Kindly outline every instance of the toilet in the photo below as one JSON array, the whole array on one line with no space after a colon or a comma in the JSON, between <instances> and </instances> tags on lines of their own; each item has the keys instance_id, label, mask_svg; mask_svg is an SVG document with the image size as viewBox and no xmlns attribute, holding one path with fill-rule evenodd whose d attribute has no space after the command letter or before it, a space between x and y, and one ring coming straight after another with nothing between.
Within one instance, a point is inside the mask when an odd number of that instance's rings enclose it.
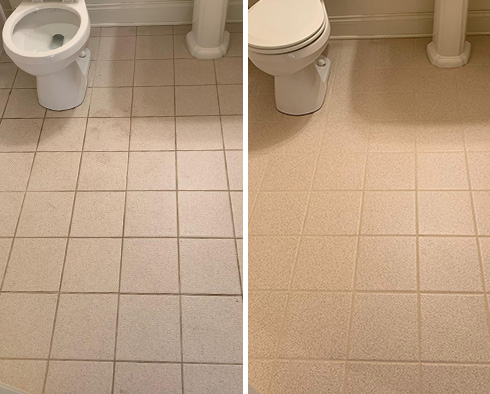
<instances>
[{"instance_id":1,"label":"toilet","mask_svg":"<svg viewBox=\"0 0 490 394\"><path fill-rule=\"evenodd\" d=\"M36 76L37 92L40 105L46 108L58 111L70 109L78 106L83 102L87 88L91 54L86 45L90 35L90 20L84 0L50 2L36 1L23 1L6 21L3 30L3 38L4 48L7 54L18 67L27 73Z\"/></svg>"},{"instance_id":2,"label":"toilet","mask_svg":"<svg viewBox=\"0 0 490 394\"><path fill-rule=\"evenodd\" d=\"M331 63L322 53L326 49L331 29L325 5L323 0L261 0L249 9L249 35L248 40L249 58L258 68L266 73L274 76L276 106L279 111L289 115L303 115L315 112L321 108L325 99Z\"/></svg>"}]
</instances>

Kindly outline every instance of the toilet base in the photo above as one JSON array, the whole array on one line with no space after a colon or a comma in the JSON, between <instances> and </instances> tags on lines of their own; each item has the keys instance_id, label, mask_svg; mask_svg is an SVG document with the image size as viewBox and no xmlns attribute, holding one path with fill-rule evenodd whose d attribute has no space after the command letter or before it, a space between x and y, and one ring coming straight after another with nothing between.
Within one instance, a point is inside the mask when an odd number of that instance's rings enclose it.
<instances>
[{"instance_id":1,"label":"toilet base","mask_svg":"<svg viewBox=\"0 0 490 394\"><path fill-rule=\"evenodd\" d=\"M323 105L326 95L331 67L331 62L326 56L320 56L316 61L305 68L294 74L286 76L276 76L274 81L275 83L275 92L276 108L281 112L290 115L296 115L296 116L309 114L315 112L320 109Z\"/></svg>"},{"instance_id":2,"label":"toilet base","mask_svg":"<svg viewBox=\"0 0 490 394\"><path fill-rule=\"evenodd\" d=\"M57 73L44 76L39 76L36 78L38 99L41 106L51 110L60 111L71 109L80 105L84 100L88 84L88 73L90 64L91 56L90 50L88 48L83 51L84 57L78 57L76 61L72 63L64 69Z\"/></svg>"}]
</instances>

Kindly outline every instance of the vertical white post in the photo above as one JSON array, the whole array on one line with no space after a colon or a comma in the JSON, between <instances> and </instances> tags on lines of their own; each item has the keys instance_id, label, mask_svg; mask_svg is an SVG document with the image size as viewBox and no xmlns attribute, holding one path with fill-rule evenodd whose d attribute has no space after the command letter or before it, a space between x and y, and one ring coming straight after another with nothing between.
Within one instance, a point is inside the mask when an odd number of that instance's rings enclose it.
<instances>
[{"instance_id":1,"label":"vertical white post","mask_svg":"<svg viewBox=\"0 0 490 394\"><path fill-rule=\"evenodd\" d=\"M230 35L225 29L225 25L228 5L228 0L194 0L193 21L192 31L187 34L186 39L189 50L193 56L199 59L210 59L219 58L225 55L229 47Z\"/></svg>"},{"instance_id":2,"label":"vertical white post","mask_svg":"<svg viewBox=\"0 0 490 394\"><path fill-rule=\"evenodd\" d=\"M468 13L468 6L469 0L435 0L434 25L433 41L427 47L427 53L432 64L439 67L459 67L464 65L469 61L471 50L471 44L466 39L466 33Z\"/></svg>"}]
</instances>

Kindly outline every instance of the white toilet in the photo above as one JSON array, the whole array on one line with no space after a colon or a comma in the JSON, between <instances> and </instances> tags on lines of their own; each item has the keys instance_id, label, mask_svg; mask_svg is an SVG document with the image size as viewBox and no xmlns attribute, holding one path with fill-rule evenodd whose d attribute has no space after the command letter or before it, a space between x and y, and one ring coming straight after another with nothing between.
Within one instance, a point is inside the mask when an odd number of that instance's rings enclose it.
<instances>
[{"instance_id":1,"label":"white toilet","mask_svg":"<svg viewBox=\"0 0 490 394\"><path fill-rule=\"evenodd\" d=\"M330 61L325 57L321 55L327 45L331 29L325 5L323 0L261 0L249 9L249 58L259 69L275 77L275 92L276 106L279 111L291 115L302 115L314 112L321 108L325 99L330 68Z\"/></svg>"},{"instance_id":2,"label":"white toilet","mask_svg":"<svg viewBox=\"0 0 490 394\"><path fill-rule=\"evenodd\" d=\"M15 10L7 20L3 29L3 38L4 48L7 54L18 67L27 73L36 76L39 102L42 106L52 110L64 110L76 107L83 102L87 87L91 53L86 47L90 34L90 20L84 0L50 2L36 1L23 1Z\"/></svg>"}]
</instances>

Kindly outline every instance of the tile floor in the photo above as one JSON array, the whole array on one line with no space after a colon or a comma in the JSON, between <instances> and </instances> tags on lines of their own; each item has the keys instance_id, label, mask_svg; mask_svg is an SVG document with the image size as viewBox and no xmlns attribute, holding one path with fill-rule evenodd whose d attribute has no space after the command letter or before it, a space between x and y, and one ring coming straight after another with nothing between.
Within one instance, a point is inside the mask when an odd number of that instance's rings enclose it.
<instances>
[{"instance_id":1,"label":"tile floor","mask_svg":"<svg viewBox=\"0 0 490 394\"><path fill-rule=\"evenodd\" d=\"M241 283L242 219L242 69L241 26L231 25L232 42L228 57L215 61L192 60L183 41L189 26L163 27L93 28L89 46L93 54L88 95L81 107L65 112L47 111L37 104L34 79L20 71L3 55L0 72L0 232L0 380L33 394L182 393L242 393L242 287Z\"/></svg>"},{"instance_id":2,"label":"tile floor","mask_svg":"<svg viewBox=\"0 0 490 394\"><path fill-rule=\"evenodd\" d=\"M297 118L287 117L274 110L272 79L250 66L249 207L249 338L250 380L262 394L350 393L402 394L490 393L490 36L470 37L474 51L470 64L461 69L441 70L431 66L424 52L429 39L331 41L327 52L334 65L325 107L313 115Z\"/></svg>"}]
</instances>

